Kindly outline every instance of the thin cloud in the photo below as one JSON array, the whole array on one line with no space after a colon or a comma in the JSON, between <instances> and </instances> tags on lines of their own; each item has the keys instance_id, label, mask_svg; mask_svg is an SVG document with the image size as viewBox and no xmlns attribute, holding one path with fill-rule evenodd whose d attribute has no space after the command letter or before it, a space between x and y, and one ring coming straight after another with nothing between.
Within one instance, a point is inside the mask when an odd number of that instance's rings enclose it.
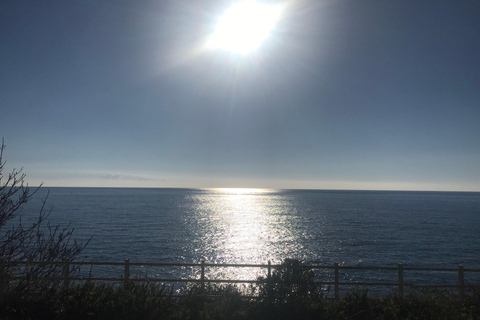
<instances>
[{"instance_id":1,"label":"thin cloud","mask_svg":"<svg viewBox=\"0 0 480 320\"><path fill-rule=\"evenodd\" d=\"M101 176L102 179L107 180L120 180L139 181L153 181L158 180L160 179L155 179L143 176L138 175L118 174L105 174Z\"/></svg>"}]
</instances>

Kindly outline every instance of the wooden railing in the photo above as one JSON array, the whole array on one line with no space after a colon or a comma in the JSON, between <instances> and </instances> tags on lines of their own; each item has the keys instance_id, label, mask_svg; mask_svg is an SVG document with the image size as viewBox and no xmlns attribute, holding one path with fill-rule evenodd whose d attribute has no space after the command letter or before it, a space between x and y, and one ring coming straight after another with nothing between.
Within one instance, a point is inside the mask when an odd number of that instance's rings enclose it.
<instances>
[{"instance_id":1,"label":"wooden railing","mask_svg":"<svg viewBox=\"0 0 480 320\"><path fill-rule=\"evenodd\" d=\"M71 281L85 281L140 282L149 281L153 282L176 283L199 283L202 287L207 283L229 283L233 284L242 283L259 284L261 280L223 279L207 279L206 276L205 268L209 267L216 268L260 268L267 269L267 277L271 276L272 270L280 267L283 265L272 265L269 260L268 264L214 264L203 261L200 263L158 263L130 262L129 258L122 262L99 262L87 261L83 262L69 261L50 262L48 261L30 261L26 262L10 261L5 261L0 258L0 282L5 282L5 268L8 264L9 266L20 265L29 266L36 265L53 265L62 267L62 276L49 278L53 280L62 281L64 286L68 286ZM319 270L333 270L334 274L334 281L317 281L317 284L331 286L334 288L334 294L336 298L339 296L340 286L356 286L397 287L399 296L403 296L405 288L426 287L452 288L457 290L459 296L463 296L466 289L473 285L465 282L465 273L478 273L480 276L480 269L468 269L460 265L456 268L436 268L414 267L406 267L400 264L395 267L359 266L346 266L336 263L332 266L322 265L305 265L304 267L308 269ZM187 267L200 268L199 278L159 278L151 277L145 278L135 277L131 277L130 268L134 266L149 267L176 267L183 268ZM343 270L389 271L396 272L396 281L392 282L348 281L340 281L340 272ZM404 273L410 271L435 272L445 272L456 273L459 281L455 283L432 284L426 283L413 283L404 281ZM70 272L73 267L82 265L95 266L123 266L123 277L93 277L71 276ZM10 277L11 281L25 278L21 276ZM480 279L475 281L475 285L480 285ZM6 283L0 283L1 287Z\"/></svg>"}]
</instances>

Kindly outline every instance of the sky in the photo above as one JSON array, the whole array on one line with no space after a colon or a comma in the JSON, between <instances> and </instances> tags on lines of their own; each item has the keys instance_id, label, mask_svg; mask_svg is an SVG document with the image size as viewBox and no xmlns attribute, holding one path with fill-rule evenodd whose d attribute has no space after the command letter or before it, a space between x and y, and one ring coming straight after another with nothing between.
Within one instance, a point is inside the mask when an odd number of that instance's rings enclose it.
<instances>
[{"instance_id":1,"label":"sky","mask_svg":"<svg viewBox=\"0 0 480 320\"><path fill-rule=\"evenodd\" d=\"M204 46L221 15L234 1L197 0L127 1L96 0L70 1L5 0L0 2L0 137L4 138L7 169L22 168L29 185L98 187L140 187L330 189L480 191L480 1L290 0L268 2L285 6L281 16L267 38L255 51L243 55Z\"/></svg>"}]
</instances>

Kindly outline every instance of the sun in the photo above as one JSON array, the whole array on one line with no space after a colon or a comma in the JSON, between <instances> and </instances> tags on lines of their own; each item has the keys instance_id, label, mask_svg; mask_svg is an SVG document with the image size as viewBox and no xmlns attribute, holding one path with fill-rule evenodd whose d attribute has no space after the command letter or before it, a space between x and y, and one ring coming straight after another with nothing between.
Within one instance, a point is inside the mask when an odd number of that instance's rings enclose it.
<instances>
[{"instance_id":1,"label":"sun","mask_svg":"<svg viewBox=\"0 0 480 320\"><path fill-rule=\"evenodd\" d=\"M226 11L220 18L214 31L209 40L207 45L209 48L220 49L243 55L251 52L258 48L264 40L268 37L270 32L280 17L281 13L281 6L277 5L269 5L252 0L247 0L235 4Z\"/></svg>"}]
</instances>

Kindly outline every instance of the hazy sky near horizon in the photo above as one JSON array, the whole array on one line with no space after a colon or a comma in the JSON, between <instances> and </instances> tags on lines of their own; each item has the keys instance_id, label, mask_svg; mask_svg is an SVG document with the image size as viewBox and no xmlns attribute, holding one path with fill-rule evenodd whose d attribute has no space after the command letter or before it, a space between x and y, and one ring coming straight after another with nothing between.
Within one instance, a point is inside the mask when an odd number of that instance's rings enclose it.
<instances>
[{"instance_id":1,"label":"hazy sky near horizon","mask_svg":"<svg viewBox=\"0 0 480 320\"><path fill-rule=\"evenodd\" d=\"M218 50L206 50L203 45L214 29L219 16L233 1L200 0L126 1L59 1L0 1L0 136L5 138L7 167L22 167L31 186L43 182L48 186L316 188L323 189L458 190L480 191L480 1L290 0L278 23L266 41L253 53L242 56Z\"/></svg>"}]
</instances>

